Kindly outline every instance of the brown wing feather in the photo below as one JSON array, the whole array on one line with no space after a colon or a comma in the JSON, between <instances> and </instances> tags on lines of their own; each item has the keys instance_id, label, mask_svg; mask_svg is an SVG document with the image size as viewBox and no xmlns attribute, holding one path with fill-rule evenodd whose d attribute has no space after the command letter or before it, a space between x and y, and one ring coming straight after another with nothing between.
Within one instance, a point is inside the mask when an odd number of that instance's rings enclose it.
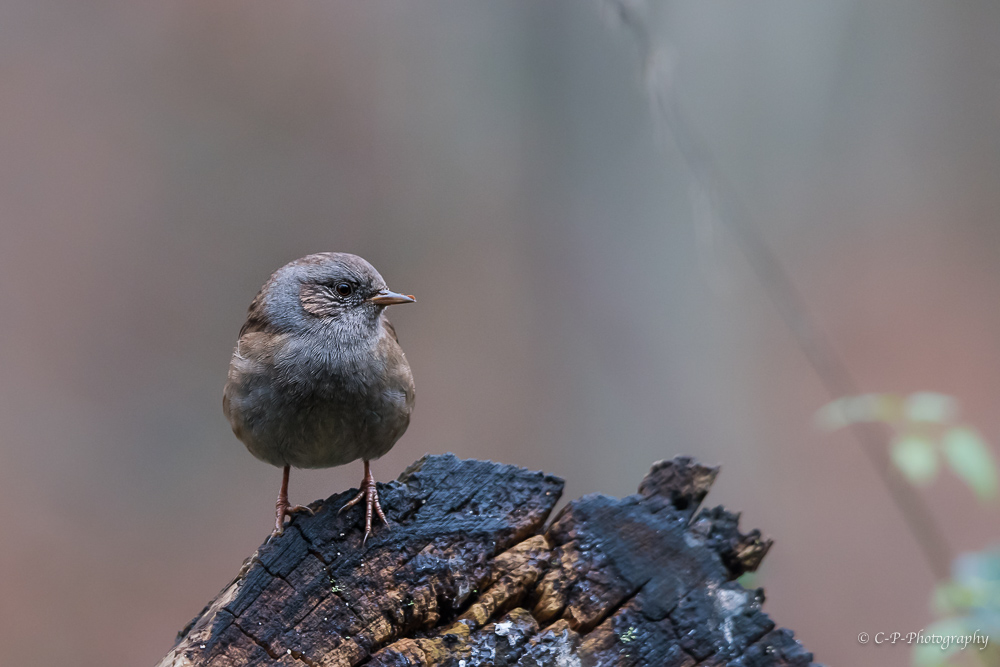
<instances>
[{"instance_id":1,"label":"brown wing feather","mask_svg":"<svg viewBox=\"0 0 1000 667\"><path fill-rule=\"evenodd\" d=\"M263 312L263 294L268 284L264 285L254 298L248 310L247 318L240 330L239 335L239 339L248 333L256 333L269 331L270 327L266 318Z\"/></svg>"},{"instance_id":2,"label":"brown wing feather","mask_svg":"<svg viewBox=\"0 0 1000 667\"><path fill-rule=\"evenodd\" d=\"M387 317L383 313L382 319L385 327L397 344L399 343L399 339L395 329Z\"/></svg>"}]
</instances>

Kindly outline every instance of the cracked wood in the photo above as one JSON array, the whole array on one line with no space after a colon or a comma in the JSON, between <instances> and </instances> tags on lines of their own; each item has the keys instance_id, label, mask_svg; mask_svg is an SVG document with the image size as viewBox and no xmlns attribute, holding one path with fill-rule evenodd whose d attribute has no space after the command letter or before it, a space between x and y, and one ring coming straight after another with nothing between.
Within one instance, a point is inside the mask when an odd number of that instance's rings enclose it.
<instances>
[{"instance_id":1,"label":"cracked wood","mask_svg":"<svg viewBox=\"0 0 1000 667\"><path fill-rule=\"evenodd\" d=\"M363 516L359 511L336 512L352 494L351 490L311 504L316 516L296 516L283 536L259 548L234 579L181 633L160 667L291 665L315 667L520 665L524 667L622 665L769 667L813 665L811 656L786 629L778 629L762 610L763 590L745 591L734 579L758 566L771 544L756 531L740 533L737 516L721 508L697 511L719 471L683 457L655 464L634 495L621 500L594 494L569 503L548 526L544 525L562 492L563 480L512 466L445 456L424 456L392 483L378 485L392 528L379 530L362 546Z\"/></svg>"}]
</instances>

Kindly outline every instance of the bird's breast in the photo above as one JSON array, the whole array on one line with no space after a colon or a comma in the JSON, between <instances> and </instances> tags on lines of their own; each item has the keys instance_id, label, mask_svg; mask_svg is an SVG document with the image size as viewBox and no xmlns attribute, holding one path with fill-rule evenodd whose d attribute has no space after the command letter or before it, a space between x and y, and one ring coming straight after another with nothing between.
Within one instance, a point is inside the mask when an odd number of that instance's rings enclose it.
<instances>
[{"instance_id":1,"label":"bird's breast","mask_svg":"<svg viewBox=\"0 0 1000 667\"><path fill-rule=\"evenodd\" d=\"M362 458L376 458L387 452L406 429L413 402L412 378L405 357L396 345L397 355L379 341L356 341L347 345L315 336L307 337L287 336L281 343L268 350L243 349L234 355L226 390L227 412L236 434L257 457L277 465L293 465L297 467L329 467ZM266 352L255 356L254 351Z\"/></svg>"}]
</instances>

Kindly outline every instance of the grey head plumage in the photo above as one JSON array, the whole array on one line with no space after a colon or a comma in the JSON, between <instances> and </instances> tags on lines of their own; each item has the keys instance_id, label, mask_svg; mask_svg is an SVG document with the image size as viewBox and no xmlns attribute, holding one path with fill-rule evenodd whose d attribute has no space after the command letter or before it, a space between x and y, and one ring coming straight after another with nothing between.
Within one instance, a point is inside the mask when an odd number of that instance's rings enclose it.
<instances>
[{"instance_id":1,"label":"grey head plumage","mask_svg":"<svg viewBox=\"0 0 1000 667\"><path fill-rule=\"evenodd\" d=\"M270 277L251 304L246 322L239 335L255 331L278 333L322 333L348 343L369 338L379 332L379 320L386 305L410 302L412 298L389 291L383 278L369 262L353 254L328 252L310 255L285 265Z\"/></svg>"}]
</instances>

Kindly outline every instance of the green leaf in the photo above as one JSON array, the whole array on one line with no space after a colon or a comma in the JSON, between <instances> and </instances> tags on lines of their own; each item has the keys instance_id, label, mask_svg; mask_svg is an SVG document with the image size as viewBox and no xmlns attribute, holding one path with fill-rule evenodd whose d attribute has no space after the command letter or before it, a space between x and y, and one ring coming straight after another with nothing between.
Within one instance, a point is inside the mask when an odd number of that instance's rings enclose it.
<instances>
[{"instance_id":1,"label":"green leaf","mask_svg":"<svg viewBox=\"0 0 1000 667\"><path fill-rule=\"evenodd\" d=\"M944 433L942 445L945 457L953 472L969 485L980 500L996 497L998 489L998 478L996 464L990 449L976 431L970 428L955 427Z\"/></svg>"},{"instance_id":2,"label":"green leaf","mask_svg":"<svg viewBox=\"0 0 1000 667\"><path fill-rule=\"evenodd\" d=\"M846 408L845 399L837 399L827 404L818 410L815 417L817 426L825 430L832 431L837 430L852 423Z\"/></svg>"},{"instance_id":3,"label":"green leaf","mask_svg":"<svg viewBox=\"0 0 1000 667\"><path fill-rule=\"evenodd\" d=\"M888 394L863 394L856 396L842 397L829 403L818 411L816 417L817 424L822 428L832 431L858 422L887 421L894 421L900 417L902 401L899 396Z\"/></svg>"},{"instance_id":4,"label":"green leaf","mask_svg":"<svg viewBox=\"0 0 1000 667\"><path fill-rule=\"evenodd\" d=\"M932 593L932 608L937 615L943 616L954 615L962 611L967 611L982 604L983 594L977 587L957 583L950 581L937 586Z\"/></svg>"},{"instance_id":5,"label":"green leaf","mask_svg":"<svg viewBox=\"0 0 1000 667\"><path fill-rule=\"evenodd\" d=\"M953 397L942 394L929 392L913 393L905 399L904 408L904 415L908 420L916 422L925 422L942 424L950 422L958 413L957 401Z\"/></svg>"},{"instance_id":6,"label":"green leaf","mask_svg":"<svg viewBox=\"0 0 1000 667\"><path fill-rule=\"evenodd\" d=\"M756 572L744 572L736 581L744 588L748 590L752 590L759 587L759 579Z\"/></svg>"},{"instance_id":7,"label":"green leaf","mask_svg":"<svg viewBox=\"0 0 1000 667\"><path fill-rule=\"evenodd\" d=\"M945 616L954 614L960 605L956 603L956 599L961 595L962 591L961 587L951 582L947 582L938 585L933 589L931 597L931 607L935 614L939 616Z\"/></svg>"},{"instance_id":8,"label":"green leaf","mask_svg":"<svg viewBox=\"0 0 1000 667\"><path fill-rule=\"evenodd\" d=\"M910 434L897 439L892 445L891 458L895 466L914 484L922 485L931 482L936 475L938 468L938 459L933 442L921 436Z\"/></svg>"},{"instance_id":9,"label":"green leaf","mask_svg":"<svg viewBox=\"0 0 1000 667\"><path fill-rule=\"evenodd\" d=\"M876 394L867 396L872 403L872 421L892 422L901 419L903 412L903 400L901 396L894 394Z\"/></svg>"}]
</instances>

